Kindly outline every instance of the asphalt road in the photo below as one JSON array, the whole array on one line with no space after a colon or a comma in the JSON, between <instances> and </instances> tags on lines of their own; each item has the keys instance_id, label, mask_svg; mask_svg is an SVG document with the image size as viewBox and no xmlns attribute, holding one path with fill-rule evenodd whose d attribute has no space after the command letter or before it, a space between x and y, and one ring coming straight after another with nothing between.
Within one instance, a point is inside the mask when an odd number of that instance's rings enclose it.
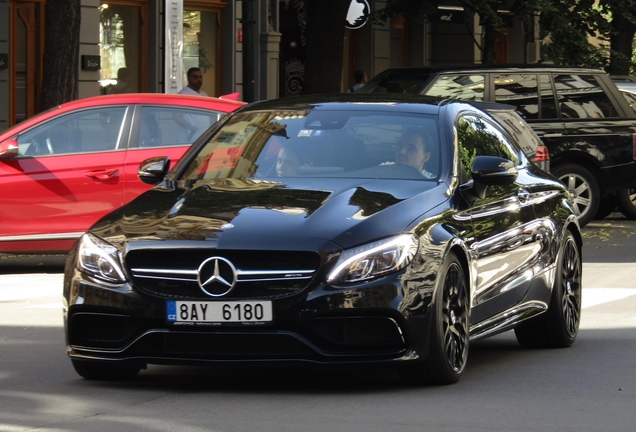
<instances>
[{"instance_id":1,"label":"asphalt road","mask_svg":"<svg viewBox=\"0 0 636 432\"><path fill-rule=\"evenodd\" d=\"M0 276L0 431L183 431L256 432L317 431L560 431L636 431L636 279L633 272L636 261L636 222L612 218L590 224L585 228L583 314L578 340L571 348L558 350L522 350L511 332L472 344L467 369L458 385L412 387L402 382L394 370L387 368L314 369L302 370L253 368L249 369L151 366L132 382L92 382L77 377L64 353L60 296L62 275L54 272L24 273L25 268Z\"/></svg>"}]
</instances>

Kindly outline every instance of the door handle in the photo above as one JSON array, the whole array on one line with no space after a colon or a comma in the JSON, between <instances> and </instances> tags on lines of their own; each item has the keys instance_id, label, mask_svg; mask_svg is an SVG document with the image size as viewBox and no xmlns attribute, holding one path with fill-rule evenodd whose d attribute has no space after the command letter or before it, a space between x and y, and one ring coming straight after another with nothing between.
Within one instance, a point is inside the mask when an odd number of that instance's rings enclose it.
<instances>
[{"instance_id":1,"label":"door handle","mask_svg":"<svg viewBox=\"0 0 636 432\"><path fill-rule=\"evenodd\" d=\"M540 136L542 138L558 138L563 136L563 134L561 133L547 133Z\"/></svg>"},{"instance_id":2,"label":"door handle","mask_svg":"<svg viewBox=\"0 0 636 432\"><path fill-rule=\"evenodd\" d=\"M530 194L527 190L523 190L523 189L518 191L517 195L519 202L523 204L528 202L530 199Z\"/></svg>"},{"instance_id":3,"label":"door handle","mask_svg":"<svg viewBox=\"0 0 636 432\"><path fill-rule=\"evenodd\" d=\"M104 170L98 170L86 172L84 175L89 178L96 180L107 180L118 175L118 169L106 169Z\"/></svg>"}]
</instances>

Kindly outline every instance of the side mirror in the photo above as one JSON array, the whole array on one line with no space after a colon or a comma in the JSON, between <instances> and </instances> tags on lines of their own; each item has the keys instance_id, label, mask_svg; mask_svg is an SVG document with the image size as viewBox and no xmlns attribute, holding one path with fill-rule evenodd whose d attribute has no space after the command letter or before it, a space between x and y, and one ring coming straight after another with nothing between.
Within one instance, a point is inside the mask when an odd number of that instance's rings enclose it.
<instances>
[{"instance_id":1,"label":"side mirror","mask_svg":"<svg viewBox=\"0 0 636 432\"><path fill-rule=\"evenodd\" d=\"M17 141L14 139L8 139L1 143L0 144L0 159L10 159L14 158L19 155L19 150Z\"/></svg>"},{"instance_id":2,"label":"side mirror","mask_svg":"<svg viewBox=\"0 0 636 432\"><path fill-rule=\"evenodd\" d=\"M142 162L138 170L138 178L144 183L154 185L159 183L164 180L169 170L170 164L170 160L166 157L153 157Z\"/></svg>"},{"instance_id":3,"label":"side mirror","mask_svg":"<svg viewBox=\"0 0 636 432\"><path fill-rule=\"evenodd\" d=\"M474 161L471 169L473 179L476 183L480 183L486 185L509 185L516 181L518 174L518 170L514 162L503 158L492 156L477 156Z\"/></svg>"},{"instance_id":4,"label":"side mirror","mask_svg":"<svg viewBox=\"0 0 636 432\"><path fill-rule=\"evenodd\" d=\"M513 184L516 180L518 176L518 170L514 162L507 159L494 156L475 156L471 170L473 181L473 185L468 193L471 203L478 198L483 199L489 185L506 185Z\"/></svg>"}]
</instances>

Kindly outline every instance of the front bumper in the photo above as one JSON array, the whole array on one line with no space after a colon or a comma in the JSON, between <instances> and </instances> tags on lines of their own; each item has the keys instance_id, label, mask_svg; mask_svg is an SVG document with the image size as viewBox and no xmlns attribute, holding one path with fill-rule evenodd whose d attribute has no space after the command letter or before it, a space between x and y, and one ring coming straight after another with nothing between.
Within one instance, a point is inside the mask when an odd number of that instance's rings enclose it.
<instances>
[{"instance_id":1,"label":"front bumper","mask_svg":"<svg viewBox=\"0 0 636 432\"><path fill-rule=\"evenodd\" d=\"M157 364L202 364L214 362L237 362L290 361L322 363L388 362L423 359L427 354L429 327L428 296L422 296L420 291L411 292L402 288L403 273L396 273L369 284L361 285L345 290L323 285L309 288L293 296L272 300L274 321L261 325L174 325L166 321L166 299L137 291L132 285L108 286L90 279L74 269L67 273L65 283L65 326L68 354L71 358Z\"/></svg>"}]
</instances>

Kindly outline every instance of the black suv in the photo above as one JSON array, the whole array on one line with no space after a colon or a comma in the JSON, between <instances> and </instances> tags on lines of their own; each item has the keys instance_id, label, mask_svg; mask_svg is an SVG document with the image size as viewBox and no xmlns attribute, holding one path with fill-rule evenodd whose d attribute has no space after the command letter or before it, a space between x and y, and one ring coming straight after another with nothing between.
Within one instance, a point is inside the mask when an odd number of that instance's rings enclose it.
<instances>
[{"instance_id":1,"label":"black suv","mask_svg":"<svg viewBox=\"0 0 636 432\"><path fill-rule=\"evenodd\" d=\"M581 226L585 225L593 219L606 197L619 190L632 187L636 182L636 113L621 94L608 74L601 69L569 67L550 65L517 65L399 68L389 69L377 75L358 91L367 92L410 93L446 97L458 100L496 102L516 106L518 112L534 130L550 151L550 171L567 186L572 193Z\"/></svg>"}]
</instances>

